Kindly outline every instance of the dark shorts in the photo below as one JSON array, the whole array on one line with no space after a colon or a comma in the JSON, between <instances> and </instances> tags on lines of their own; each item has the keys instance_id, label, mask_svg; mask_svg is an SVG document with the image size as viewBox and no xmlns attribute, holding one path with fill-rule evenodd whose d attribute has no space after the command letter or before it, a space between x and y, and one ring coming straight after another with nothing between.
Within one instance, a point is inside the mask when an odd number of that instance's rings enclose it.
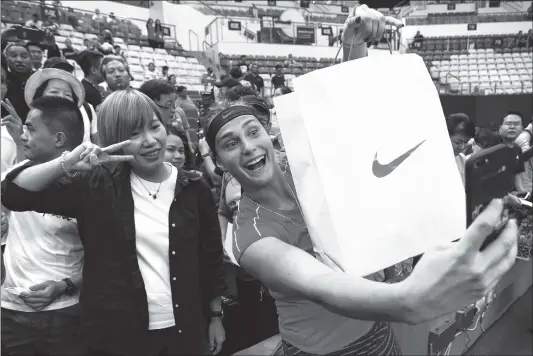
<instances>
[{"instance_id":1,"label":"dark shorts","mask_svg":"<svg viewBox=\"0 0 533 356\"><path fill-rule=\"evenodd\" d=\"M49 311L33 312L22 312L1 308L1 340L3 350L10 356L15 356L22 355L26 356L33 355L60 355L71 356L84 355L85 351L78 338L80 311L79 305L75 305L67 308Z\"/></svg>"},{"instance_id":2,"label":"dark shorts","mask_svg":"<svg viewBox=\"0 0 533 356\"><path fill-rule=\"evenodd\" d=\"M349 356L362 355L367 356L372 355L389 356L400 356L401 352L394 335L392 328L389 323L381 322L376 322L368 333L354 342L337 351L332 352L326 355L338 355ZM305 352L287 342L283 341L282 344L285 356L317 356L314 354Z\"/></svg>"}]
</instances>

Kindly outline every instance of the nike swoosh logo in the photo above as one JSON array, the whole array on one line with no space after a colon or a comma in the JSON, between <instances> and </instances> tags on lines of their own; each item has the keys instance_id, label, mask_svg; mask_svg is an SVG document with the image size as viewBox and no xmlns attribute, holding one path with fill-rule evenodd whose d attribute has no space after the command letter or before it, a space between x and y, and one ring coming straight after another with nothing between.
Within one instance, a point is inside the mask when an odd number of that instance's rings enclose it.
<instances>
[{"instance_id":1,"label":"nike swoosh logo","mask_svg":"<svg viewBox=\"0 0 533 356\"><path fill-rule=\"evenodd\" d=\"M373 173L377 178L381 178L385 177L391 173L403 162L421 145L426 141L424 140L403 154L387 164L382 164L378 161L377 156L377 152L376 152L373 163L372 168Z\"/></svg>"}]
</instances>

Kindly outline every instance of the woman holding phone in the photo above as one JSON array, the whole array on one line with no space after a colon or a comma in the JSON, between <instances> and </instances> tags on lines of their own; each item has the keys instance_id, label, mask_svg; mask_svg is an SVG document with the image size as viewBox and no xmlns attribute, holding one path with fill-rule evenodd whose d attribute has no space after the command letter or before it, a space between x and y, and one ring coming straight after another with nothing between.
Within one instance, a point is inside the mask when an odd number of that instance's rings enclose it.
<instances>
[{"instance_id":1,"label":"woman holding phone","mask_svg":"<svg viewBox=\"0 0 533 356\"><path fill-rule=\"evenodd\" d=\"M230 173L240 184L243 191L234 223L233 252L241 267L265 284L276 301L279 318L279 327L285 355L325 355L332 354L355 355L365 354L398 355L400 351L389 322L393 321L414 324L434 319L452 312L479 299L495 286L506 271L513 265L516 254L516 222L509 222L497 240L482 252L478 250L487 236L500 222L503 205L501 201L493 201L465 233L461 240L426 253L408 278L396 284L379 283L368 278L360 278L339 272L325 256L316 255L299 204L290 170L282 170L276 162L272 143L254 108L240 102L213 114L206 138L220 168ZM345 61L366 55L366 42L378 41L382 35L381 26L387 22L383 15L362 5L353 10L345 25L343 45L357 46L345 52Z\"/></svg>"},{"instance_id":2,"label":"woman holding phone","mask_svg":"<svg viewBox=\"0 0 533 356\"><path fill-rule=\"evenodd\" d=\"M222 323L221 295L224 287L221 266L223 254L216 208L210 191L199 175L180 169L164 161L167 133L157 105L145 95L134 89L113 92L101 106L98 118L99 137L105 148L86 143L52 161L37 165L25 165L9 174L2 183L3 205L14 211L34 211L76 218L81 239L84 243L85 255L81 301L82 312L81 331L91 355L161 355L218 353L225 338Z\"/></svg>"}]
</instances>

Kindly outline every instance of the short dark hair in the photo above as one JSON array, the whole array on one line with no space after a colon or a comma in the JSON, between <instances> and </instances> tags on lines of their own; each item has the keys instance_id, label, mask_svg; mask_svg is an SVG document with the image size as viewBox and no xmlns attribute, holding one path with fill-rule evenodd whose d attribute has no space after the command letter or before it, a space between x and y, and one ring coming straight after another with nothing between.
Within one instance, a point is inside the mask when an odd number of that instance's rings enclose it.
<instances>
[{"instance_id":1,"label":"short dark hair","mask_svg":"<svg viewBox=\"0 0 533 356\"><path fill-rule=\"evenodd\" d=\"M91 73L91 68L95 68L99 69L99 61L103 56L102 52L91 50L83 50L79 55L77 61L78 64L86 76Z\"/></svg>"},{"instance_id":2,"label":"short dark hair","mask_svg":"<svg viewBox=\"0 0 533 356\"><path fill-rule=\"evenodd\" d=\"M119 48L117 49L121 49L121 46L117 44L115 44L113 48L115 49Z\"/></svg>"},{"instance_id":3,"label":"short dark hair","mask_svg":"<svg viewBox=\"0 0 533 356\"><path fill-rule=\"evenodd\" d=\"M51 133L64 132L67 137L66 149L72 149L78 146L82 143L84 134L84 123L82 115L76 104L70 100L61 97L53 96L43 96L32 101L32 109L40 110L42 114L41 117L42 121Z\"/></svg>"},{"instance_id":4,"label":"short dark hair","mask_svg":"<svg viewBox=\"0 0 533 356\"><path fill-rule=\"evenodd\" d=\"M288 94L293 92L292 89L286 86L281 86L280 88L279 86L280 92L281 90L282 95Z\"/></svg>"},{"instance_id":5,"label":"short dark hair","mask_svg":"<svg viewBox=\"0 0 533 356\"><path fill-rule=\"evenodd\" d=\"M235 79L240 79L243 75L242 70L238 67L234 67L230 69L230 76Z\"/></svg>"},{"instance_id":6,"label":"short dark hair","mask_svg":"<svg viewBox=\"0 0 533 356\"><path fill-rule=\"evenodd\" d=\"M240 99L241 97L249 95L258 96L258 93L250 86L246 86L241 85L230 88L226 94L226 99L230 101L235 101Z\"/></svg>"},{"instance_id":7,"label":"short dark hair","mask_svg":"<svg viewBox=\"0 0 533 356\"><path fill-rule=\"evenodd\" d=\"M451 136L455 134L462 134L468 137L473 137L475 133L475 128L474 124L466 114L462 113L454 113L449 115L446 119L446 123L449 135Z\"/></svg>"},{"instance_id":8,"label":"short dark hair","mask_svg":"<svg viewBox=\"0 0 533 356\"><path fill-rule=\"evenodd\" d=\"M523 125L523 117L522 113L515 111L508 111L501 119L500 125L503 124L505 118L510 115L514 115L519 117Z\"/></svg>"},{"instance_id":9,"label":"short dark hair","mask_svg":"<svg viewBox=\"0 0 533 356\"><path fill-rule=\"evenodd\" d=\"M284 67L282 65L278 63L277 65L276 63L275 69L281 69Z\"/></svg>"},{"instance_id":10,"label":"short dark hair","mask_svg":"<svg viewBox=\"0 0 533 356\"><path fill-rule=\"evenodd\" d=\"M42 45L36 42L30 41L26 43L24 47L29 50L29 47L31 46L38 47L42 52L43 48L44 47L40 46Z\"/></svg>"},{"instance_id":11,"label":"short dark hair","mask_svg":"<svg viewBox=\"0 0 533 356\"><path fill-rule=\"evenodd\" d=\"M167 131L170 136L170 134L178 136L182 141L184 146L185 152L185 159L184 168L187 170L193 169L194 161L194 156L189 147L189 142L186 134L185 131L177 127L171 125L167 126Z\"/></svg>"},{"instance_id":12,"label":"short dark hair","mask_svg":"<svg viewBox=\"0 0 533 356\"><path fill-rule=\"evenodd\" d=\"M175 89L168 81L160 79L155 79L144 82L139 89L139 90L151 99L154 100L159 100L162 94L163 95L175 93Z\"/></svg>"},{"instance_id":13,"label":"short dark hair","mask_svg":"<svg viewBox=\"0 0 533 356\"><path fill-rule=\"evenodd\" d=\"M177 88L177 92L180 93L188 88L184 86L178 86Z\"/></svg>"},{"instance_id":14,"label":"short dark hair","mask_svg":"<svg viewBox=\"0 0 533 356\"><path fill-rule=\"evenodd\" d=\"M165 65L165 66L162 67L163 72L165 70L169 70L169 67Z\"/></svg>"},{"instance_id":15,"label":"short dark hair","mask_svg":"<svg viewBox=\"0 0 533 356\"><path fill-rule=\"evenodd\" d=\"M498 131L495 130L490 127L479 127L474 137L474 140L477 145L483 149L486 149L495 146L501 142L501 137Z\"/></svg>"}]
</instances>

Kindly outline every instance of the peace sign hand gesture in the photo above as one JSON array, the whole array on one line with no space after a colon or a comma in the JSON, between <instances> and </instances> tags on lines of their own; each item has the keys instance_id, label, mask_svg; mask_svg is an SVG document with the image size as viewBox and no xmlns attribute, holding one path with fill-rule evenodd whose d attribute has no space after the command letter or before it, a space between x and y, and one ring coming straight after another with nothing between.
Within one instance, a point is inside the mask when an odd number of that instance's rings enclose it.
<instances>
[{"instance_id":1,"label":"peace sign hand gesture","mask_svg":"<svg viewBox=\"0 0 533 356\"><path fill-rule=\"evenodd\" d=\"M389 16L385 16L380 12L376 10L368 8L366 5L356 5L351 11L343 27L343 44L347 46L357 46L371 42L375 42L381 40L385 31L387 25L393 26L397 29L403 27L403 23L399 20Z\"/></svg>"},{"instance_id":2,"label":"peace sign hand gesture","mask_svg":"<svg viewBox=\"0 0 533 356\"><path fill-rule=\"evenodd\" d=\"M9 100L10 99L6 99L6 101L1 101L1 106L10 114L1 119L1 125L6 127L10 135L16 143L20 143L20 137L23 131L23 125L22 120Z\"/></svg>"},{"instance_id":3,"label":"peace sign hand gesture","mask_svg":"<svg viewBox=\"0 0 533 356\"><path fill-rule=\"evenodd\" d=\"M127 140L122 142L114 144L104 148L98 146L89 142L85 142L78 146L73 151L66 154L64 162L66 170L70 172L89 171L102 164L109 162L126 162L134 159L133 155L115 155L111 154L129 145L131 141Z\"/></svg>"}]
</instances>

